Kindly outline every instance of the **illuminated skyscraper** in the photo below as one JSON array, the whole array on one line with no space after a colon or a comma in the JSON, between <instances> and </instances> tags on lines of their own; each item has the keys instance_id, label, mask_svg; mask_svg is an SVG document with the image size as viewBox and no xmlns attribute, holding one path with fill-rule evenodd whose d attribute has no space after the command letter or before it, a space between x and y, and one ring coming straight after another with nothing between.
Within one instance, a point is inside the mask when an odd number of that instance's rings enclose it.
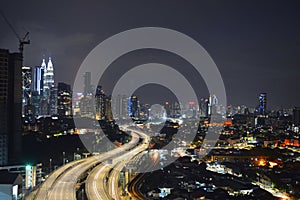
<instances>
[{"instance_id":1,"label":"illuminated skyscraper","mask_svg":"<svg viewBox=\"0 0 300 200\"><path fill-rule=\"evenodd\" d=\"M51 57L49 57L48 63L46 68L45 64L45 60L43 58L43 62L41 67L44 68L45 68L44 71L43 77L44 75L43 86L43 92L45 97L49 97L50 95L50 90L53 86L54 88L54 70L53 65L51 59Z\"/></svg>"},{"instance_id":2,"label":"illuminated skyscraper","mask_svg":"<svg viewBox=\"0 0 300 200\"><path fill-rule=\"evenodd\" d=\"M218 99L216 95L210 95L209 99L208 110L208 115L216 114L216 113L220 112L219 108L219 104Z\"/></svg>"},{"instance_id":3,"label":"illuminated skyscraper","mask_svg":"<svg viewBox=\"0 0 300 200\"><path fill-rule=\"evenodd\" d=\"M171 117L171 106L170 102L166 101L164 107L165 108L167 117Z\"/></svg>"},{"instance_id":4,"label":"illuminated skyscraper","mask_svg":"<svg viewBox=\"0 0 300 200\"><path fill-rule=\"evenodd\" d=\"M259 102L258 111L260 115L266 115L267 101L267 94L265 93L260 93L259 98Z\"/></svg>"},{"instance_id":5,"label":"illuminated skyscraper","mask_svg":"<svg viewBox=\"0 0 300 200\"><path fill-rule=\"evenodd\" d=\"M179 118L181 115L181 106L178 102L172 103L171 103L167 101L166 103L165 101L164 109L165 107L167 117L172 118Z\"/></svg>"},{"instance_id":6,"label":"illuminated skyscraper","mask_svg":"<svg viewBox=\"0 0 300 200\"><path fill-rule=\"evenodd\" d=\"M23 93L22 106L22 110L23 116L25 113L25 105L26 107L29 106L31 104L30 100L31 96L32 80L32 71L31 67L22 66L22 85Z\"/></svg>"},{"instance_id":7,"label":"illuminated skyscraper","mask_svg":"<svg viewBox=\"0 0 300 200\"><path fill-rule=\"evenodd\" d=\"M32 96L32 89L33 87L32 76L33 78L32 73L33 71L31 67L22 66L22 88L23 92L22 105L22 114L24 117L24 122L30 124L34 124L35 122L35 116L34 118L35 112L35 108L32 104L32 100L31 102Z\"/></svg>"},{"instance_id":8,"label":"illuminated skyscraper","mask_svg":"<svg viewBox=\"0 0 300 200\"><path fill-rule=\"evenodd\" d=\"M133 118L139 118L139 101L137 97L137 96L134 95L129 98L128 99L128 115Z\"/></svg>"},{"instance_id":9,"label":"illuminated skyscraper","mask_svg":"<svg viewBox=\"0 0 300 200\"><path fill-rule=\"evenodd\" d=\"M96 90L95 99L96 115L96 120L101 120L105 119L106 109L105 110L106 101L106 97L104 93L104 91L103 91L101 86L97 86Z\"/></svg>"},{"instance_id":10,"label":"illuminated skyscraper","mask_svg":"<svg viewBox=\"0 0 300 200\"><path fill-rule=\"evenodd\" d=\"M43 95L44 83L44 73L47 67L46 66L45 59L43 59L41 66L37 66L33 68L32 79L32 90L36 92L38 96L39 95Z\"/></svg>"},{"instance_id":11,"label":"illuminated skyscraper","mask_svg":"<svg viewBox=\"0 0 300 200\"><path fill-rule=\"evenodd\" d=\"M60 116L67 117L72 115L72 97L71 86L67 84L63 83L59 82L61 83L58 83L57 92L57 114Z\"/></svg>"},{"instance_id":12,"label":"illuminated skyscraper","mask_svg":"<svg viewBox=\"0 0 300 200\"><path fill-rule=\"evenodd\" d=\"M143 120L148 120L150 116L151 107L150 104L140 104L140 119ZM161 108L162 112L158 113L161 114L165 116L165 112L162 111L166 111L162 109Z\"/></svg>"},{"instance_id":13,"label":"illuminated skyscraper","mask_svg":"<svg viewBox=\"0 0 300 200\"><path fill-rule=\"evenodd\" d=\"M101 86L97 86L96 91L95 98L96 116L96 120L104 120L111 121L113 120L112 111L111 101L111 97L104 94L104 91L103 91Z\"/></svg>"},{"instance_id":14,"label":"illuminated skyscraper","mask_svg":"<svg viewBox=\"0 0 300 200\"><path fill-rule=\"evenodd\" d=\"M49 103L49 113L47 114L52 115L56 115L57 113L57 87L52 87L50 88Z\"/></svg>"},{"instance_id":15,"label":"illuminated skyscraper","mask_svg":"<svg viewBox=\"0 0 300 200\"><path fill-rule=\"evenodd\" d=\"M48 102L48 98L44 97L44 76L45 72L47 69L47 67L45 59L43 59L41 65L39 66L34 67L32 70L32 86L31 99L31 103L34 107L34 111L35 111L34 115L38 116L39 115L48 115L49 108L48 110L47 106Z\"/></svg>"},{"instance_id":16,"label":"illuminated skyscraper","mask_svg":"<svg viewBox=\"0 0 300 200\"><path fill-rule=\"evenodd\" d=\"M35 115L53 115L57 114L57 88L55 87L54 80L54 71L53 64L50 57L49 58L47 65L45 59L42 60L42 62L41 66L38 66L34 68L33 73L33 86L32 99L32 103L35 108Z\"/></svg>"},{"instance_id":17,"label":"illuminated skyscraper","mask_svg":"<svg viewBox=\"0 0 300 200\"><path fill-rule=\"evenodd\" d=\"M200 100L200 107L199 111L200 113L200 117L207 118L209 115L209 100L206 98L204 98Z\"/></svg>"},{"instance_id":18,"label":"illuminated skyscraper","mask_svg":"<svg viewBox=\"0 0 300 200\"><path fill-rule=\"evenodd\" d=\"M105 99L105 117L107 121L113 121L112 109L111 106L111 96L106 96Z\"/></svg>"}]
</instances>

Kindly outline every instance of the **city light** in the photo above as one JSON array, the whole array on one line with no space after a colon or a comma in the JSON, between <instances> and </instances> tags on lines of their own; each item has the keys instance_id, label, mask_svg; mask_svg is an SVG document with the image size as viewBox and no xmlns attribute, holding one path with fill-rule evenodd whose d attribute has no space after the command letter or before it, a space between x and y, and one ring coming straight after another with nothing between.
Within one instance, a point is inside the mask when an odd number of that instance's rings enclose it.
<instances>
[{"instance_id":1,"label":"city light","mask_svg":"<svg viewBox=\"0 0 300 200\"><path fill-rule=\"evenodd\" d=\"M300 199L300 59L299 52L300 36L300 1L250 1L246 2L235 0L226 2L205 1L146 1L113 3L108 1L76 2L72 3L55 0L49 4L30 1L9 1L1 4L0 15L1 32L0 49L0 200L26 199L80 199L128 200L134 199Z\"/></svg>"}]
</instances>

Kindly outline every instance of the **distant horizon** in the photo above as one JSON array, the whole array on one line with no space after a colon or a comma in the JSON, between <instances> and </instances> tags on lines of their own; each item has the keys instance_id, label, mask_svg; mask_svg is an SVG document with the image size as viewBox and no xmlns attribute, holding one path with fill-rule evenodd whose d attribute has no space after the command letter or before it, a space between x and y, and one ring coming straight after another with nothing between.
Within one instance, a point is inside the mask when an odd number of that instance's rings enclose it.
<instances>
[{"instance_id":1,"label":"distant horizon","mask_svg":"<svg viewBox=\"0 0 300 200\"><path fill-rule=\"evenodd\" d=\"M300 104L288 107L289 106L281 105L270 105L268 101L268 109L266 109L270 111L274 110L287 109L292 109L296 107L300 107ZM227 106L231 105L236 107L239 106L246 106L247 108L251 108L255 109L257 107L258 103L258 95L261 93L263 93L263 91L259 93L258 93L256 97L254 97L257 101L257 105L248 105L244 103L238 104L233 104L229 102L228 101L226 106ZM71 83L64 81L57 81L57 79L55 73L54 74L55 81L56 87L58 83L65 83L71 86L71 89L73 86L73 82ZM54 64L54 73L55 71L55 59L53 62L53 58L50 56L43 56L45 57L41 59L41 62L44 58L47 62L50 57L51 59ZM32 65L22 65L25 67L40 67L41 65L41 63L40 64ZM8 50L12 53L19 53L17 52L11 52L10 49L0 47L0 49L4 49ZM208 96L206 97L204 96L200 98L204 98L208 99L210 97ZM141 89L138 89L139 93L142 94L144 93L139 90ZM147 102L143 104L152 104L148 102ZM164 103L166 101L161 101L161 103ZM76 93L83 93L83 91L79 92ZM267 93L267 98L269 94L270 93ZM145 87L146 86L142 86L141 88ZM105 89L104 87L104 91L106 91ZM154 101L156 100L152 100L152 102ZM83 79L83 74L82 77ZM109 92L111 93L110 90ZM168 100L171 101L173 100ZM174 99L173 101L175 102ZM139 96L138 94L137 96ZM191 101L193 101L192 99ZM271 107L271 109L269 108ZM143 103L143 100L142 101Z\"/></svg>"}]
</instances>

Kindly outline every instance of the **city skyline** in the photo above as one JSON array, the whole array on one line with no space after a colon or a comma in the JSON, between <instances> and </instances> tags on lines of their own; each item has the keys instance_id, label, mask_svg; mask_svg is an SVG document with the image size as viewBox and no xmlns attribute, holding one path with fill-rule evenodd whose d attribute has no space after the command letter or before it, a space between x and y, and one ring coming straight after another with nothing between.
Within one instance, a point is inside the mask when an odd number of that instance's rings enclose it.
<instances>
[{"instance_id":1,"label":"city skyline","mask_svg":"<svg viewBox=\"0 0 300 200\"><path fill-rule=\"evenodd\" d=\"M226 199L231 200L244 199L278 199L295 200L300 198L300 85L298 80L300 73L300 51L299 1L284 2L279 0L227 1L216 0L208 1L151 1L111 2L102 1L84 2L79 0L42 2L28 1L19 4L8 2L0 7L0 107L0 200L24 199L29 200L51 199L70 200L105 199L109 200L146 199Z\"/></svg>"}]
</instances>

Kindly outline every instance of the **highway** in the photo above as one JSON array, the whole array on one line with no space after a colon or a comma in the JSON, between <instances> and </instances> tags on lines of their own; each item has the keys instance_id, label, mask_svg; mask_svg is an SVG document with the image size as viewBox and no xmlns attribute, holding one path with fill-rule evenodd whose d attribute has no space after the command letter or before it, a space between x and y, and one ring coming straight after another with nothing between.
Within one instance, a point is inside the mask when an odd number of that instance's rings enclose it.
<instances>
[{"instance_id":1,"label":"highway","mask_svg":"<svg viewBox=\"0 0 300 200\"><path fill-rule=\"evenodd\" d=\"M129 129L125 129L125 131L130 131L135 134L139 135L143 139L143 143L135 148L129 151L122 155L116 157L112 160L112 164L102 164L93 169L89 175L86 181L86 192L88 199L102 199L104 200L121 199L122 194L120 192L119 185L118 185L120 173L126 164L130 162L131 159L142 152L147 149L151 138L141 131Z\"/></svg>"},{"instance_id":2,"label":"highway","mask_svg":"<svg viewBox=\"0 0 300 200\"><path fill-rule=\"evenodd\" d=\"M50 191L48 200L49 199L54 200L58 200L62 199L67 200L71 200L76 199L76 191L75 189L77 181L80 175L82 174L95 164L99 162L99 160L93 157L87 159L83 162L73 167L61 176Z\"/></svg>"},{"instance_id":3,"label":"highway","mask_svg":"<svg viewBox=\"0 0 300 200\"><path fill-rule=\"evenodd\" d=\"M132 140L128 143L120 147L105 153L99 155L76 161L67 164L61 167L57 170L52 173L42 185L37 194L35 198L37 200L44 200L48 199L53 200L76 200L76 185L77 181L81 174L82 174L89 169L98 164L108 159L113 158L131 149L138 144L139 138L137 134L132 134Z\"/></svg>"},{"instance_id":4,"label":"highway","mask_svg":"<svg viewBox=\"0 0 300 200\"><path fill-rule=\"evenodd\" d=\"M139 190L138 186L139 186L141 182L144 175L145 174L138 174L132 181L128 186L128 192L133 199L136 199L141 200L146 199L141 193Z\"/></svg>"},{"instance_id":5,"label":"highway","mask_svg":"<svg viewBox=\"0 0 300 200\"><path fill-rule=\"evenodd\" d=\"M128 191L128 193L132 200L133 199L142 200L146 199L142 193L140 191L140 186L142 181L145 174L146 173L140 173L130 182L127 189ZM146 166L144 166L146 170L144 171L151 171L155 165L157 165L159 161L159 159L155 159L153 163L146 163Z\"/></svg>"},{"instance_id":6,"label":"highway","mask_svg":"<svg viewBox=\"0 0 300 200\"><path fill-rule=\"evenodd\" d=\"M112 167L108 164L100 164L90 173L87 179L85 187L86 187L86 194L89 200L90 199L112 199L108 192L106 185L106 178L111 168Z\"/></svg>"},{"instance_id":7,"label":"highway","mask_svg":"<svg viewBox=\"0 0 300 200\"><path fill-rule=\"evenodd\" d=\"M37 194L35 198L35 199L39 200L43 200L48 198L49 191L52 189L55 184L55 183L60 176L66 171L71 168L85 161L81 160L77 160L79 161L74 161L67 164L59 168L53 172L49 176L46 180L41 186L38 190Z\"/></svg>"},{"instance_id":8,"label":"highway","mask_svg":"<svg viewBox=\"0 0 300 200\"><path fill-rule=\"evenodd\" d=\"M148 143L146 142L141 145L122 156L118 157L118 164L115 166L110 174L108 182L108 189L109 193L113 199L117 199L115 200L121 199L121 194L119 193L120 191L118 186L119 178L120 173L126 164L130 162L131 159L141 153L148 148Z\"/></svg>"}]
</instances>

